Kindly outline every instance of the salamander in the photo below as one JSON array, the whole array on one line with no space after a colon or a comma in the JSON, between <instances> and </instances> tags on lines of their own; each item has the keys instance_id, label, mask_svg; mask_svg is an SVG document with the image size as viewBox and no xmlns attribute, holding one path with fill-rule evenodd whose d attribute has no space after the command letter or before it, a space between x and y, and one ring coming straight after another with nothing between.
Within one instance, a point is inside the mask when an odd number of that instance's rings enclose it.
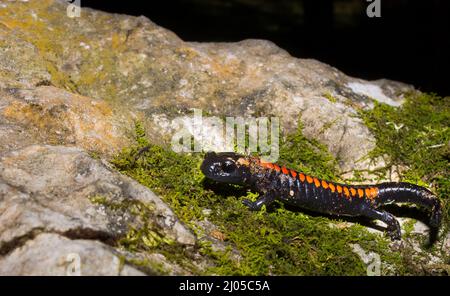
<instances>
[{"instance_id":1,"label":"salamander","mask_svg":"<svg viewBox=\"0 0 450 296\"><path fill-rule=\"evenodd\" d=\"M200 168L204 175L208 178L218 182L245 185L261 195L255 202L244 198L243 203L251 210L260 210L263 205L269 206L273 201L278 200L284 203L317 212L341 216L362 216L380 220L387 225L386 231L393 241L401 238L401 230L399 222L392 214L378 207L388 204L409 202L425 207L431 211L430 226L438 228L441 222L442 210L440 201L432 192L421 186L403 182L391 182L369 185L351 185L332 182L308 175L302 172L290 169L274 163L267 162L257 157L242 155L230 152L207 152Z\"/></svg>"}]
</instances>

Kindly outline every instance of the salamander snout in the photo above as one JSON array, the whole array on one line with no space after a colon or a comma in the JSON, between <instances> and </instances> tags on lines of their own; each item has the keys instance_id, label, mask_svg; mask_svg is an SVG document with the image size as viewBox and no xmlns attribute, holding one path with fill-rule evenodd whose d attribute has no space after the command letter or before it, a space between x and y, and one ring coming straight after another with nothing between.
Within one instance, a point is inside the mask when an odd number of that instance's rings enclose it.
<instances>
[{"instance_id":1,"label":"salamander snout","mask_svg":"<svg viewBox=\"0 0 450 296\"><path fill-rule=\"evenodd\" d=\"M243 182L244 178L243 179L244 173L243 169L237 162L240 156L234 153L222 153L208 152L205 156L204 160L200 168L203 173L207 178L220 182L233 183L238 184Z\"/></svg>"}]
</instances>

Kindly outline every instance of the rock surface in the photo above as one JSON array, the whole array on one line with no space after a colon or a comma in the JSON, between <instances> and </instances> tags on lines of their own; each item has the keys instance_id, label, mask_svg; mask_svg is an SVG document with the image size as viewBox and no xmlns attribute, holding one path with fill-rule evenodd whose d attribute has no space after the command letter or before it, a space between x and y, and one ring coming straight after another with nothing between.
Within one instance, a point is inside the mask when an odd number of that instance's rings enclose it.
<instances>
[{"instance_id":1,"label":"rock surface","mask_svg":"<svg viewBox=\"0 0 450 296\"><path fill-rule=\"evenodd\" d=\"M90 198L100 196L112 201L136 200L151 206L154 230L182 245L195 245L195 237L174 215L164 202L149 190L136 182L109 169L98 160L92 159L89 155L78 148L58 146L46 146L34 145L5 154L0 161L0 254L5 257L0 263L0 272L9 270L9 262L18 256L24 258L36 252L35 248L61 250L70 248L72 240L75 250L92 244L92 249L98 249L99 260L104 257L103 267L89 258L98 256L94 253L88 253L85 265L88 274L97 270L102 274L109 267L112 248L106 245L114 245L114 241L125 236L129 228L135 226L139 223L127 208L117 212L107 212L105 208L92 202ZM43 257L48 256L45 264L55 263L52 253L44 252ZM37 237L44 234L54 234L49 241ZM30 269L30 273L46 270L44 269ZM62 272L55 265L51 272ZM22 270L20 266L9 271L15 272ZM96 240L104 243L83 241L84 240Z\"/></svg>"},{"instance_id":2,"label":"rock surface","mask_svg":"<svg viewBox=\"0 0 450 296\"><path fill-rule=\"evenodd\" d=\"M3 123L0 134L4 140L0 142L0 151L20 148L31 143L43 143L57 145L74 145L96 153L107 155L120 150L120 148L130 144L128 135L134 128L132 118L113 113L107 102L95 100L57 88L50 86L39 86L31 89L0 89L1 103L2 108L0 116L0 123Z\"/></svg>"},{"instance_id":3,"label":"rock surface","mask_svg":"<svg viewBox=\"0 0 450 296\"><path fill-rule=\"evenodd\" d=\"M122 265L119 257L115 255L112 248L97 241L87 240L72 240L57 234L49 233L42 233L26 243L24 246L14 250L11 254L0 260L0 274L5 275L48 275L52 276L65 275L84 275L88 276L101 275L109 276L118 275L145 275L145 274L128 265ZM47 252L50 248L53 252Z\"/></svg>"},{"instance_id":4,"label":"rock surface","mask_svg":"<svg viewBox=\"0 0 450 296\"><path fill-rule=\"evenodd\" d=\"M6 58L10 57L12 48L23 47L23 55L15 65L15 72L8 73L12 60L0 59L0 71L5 77L3 84L9 87L28 87L38 84L47 83L79 93L97 100L104 100L117 110L126 110L145 120L157 139L161 135L167 142L173 131L167 128L164 121L146 119L164 116L170 119L189 112L189 108L199 108L210 114L233 116L280 116L282 131L289 132L294 130L299 119L303 122L305 135L320 140L338 158L341 169L345 172L355 169L368 169L369 161L360 161L374 146L374 139L361 120L355 117L356 107L369 108L375 99L397 106L401 101L403 93L413 89L409 86L385 80L368 82L350 77L334 68L314 60L294 58L271 42L259 40L247 40L235 43L206 43L184 42L171 32L158 26L145 18L110 14L83 8L81 17L71 18L65 16L66 3L57 1L39 1L28 3L17 2L5 3L0 11L0 36L9 42L0 43L2 55Z\"/></svg>"}]
</instances>

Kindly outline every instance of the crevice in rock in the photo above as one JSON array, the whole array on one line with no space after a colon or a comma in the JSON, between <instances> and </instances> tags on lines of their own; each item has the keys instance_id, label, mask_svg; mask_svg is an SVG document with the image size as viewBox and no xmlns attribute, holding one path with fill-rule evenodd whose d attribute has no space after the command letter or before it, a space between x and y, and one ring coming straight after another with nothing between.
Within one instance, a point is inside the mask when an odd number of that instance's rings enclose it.
<instances>
[{"instance_id":1,"label":"crevice in rock","mask_svg":"<svg viewBox=\"0 0 450 296\"><path fill-rule=\"evenodd\" d=\"M10 253L16 249L24 245L28 241L33 239L39 234L44 232L44 229L40 227L41 228L34 228L30 231L21 236L16 237L9 241L5 242L4 243L0 245L0 256L4 256Z\"/></svg>"},{"instance_id":2,"label":"crevice in rock","mask_svg":"<svg viewBox=\"0 0 450 296\"><path fill-rule=\"evenodd\" d=\"M37 87L42 86L53 86L52 82L48 80L42 80L38 82L33 86Z\"/></svg>"},{"instance_id":3,"label":"crevice in rock","mask_svg":"<svg viewBox=\"0 0 450 296\"><path fill-rule=\"evenodd\" d=\"M42 227L32 229L22 236L16 237L11 240L4 243L0 245L0 256L5 256L11 253L15 250L25 245L28 241L33 240L39 235L45 233L50 233L57 234L72 240L84 239L85 240L96 240L106 244L110 246L115 247L117 244L118 237L116 237L105 231L97 230L89 228L78 227L64 231L49 230Z\"/></svg>"}]
</instances>

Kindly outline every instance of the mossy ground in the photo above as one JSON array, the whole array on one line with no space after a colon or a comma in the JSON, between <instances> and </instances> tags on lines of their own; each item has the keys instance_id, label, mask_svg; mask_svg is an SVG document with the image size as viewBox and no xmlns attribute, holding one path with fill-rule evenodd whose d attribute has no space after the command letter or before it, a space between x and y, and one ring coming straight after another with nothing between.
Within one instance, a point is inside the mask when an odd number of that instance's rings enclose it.
<instances>
[{"instance_id":1,"label":"mossy ground","mask_svg":"<svg viewBox=\"0 0 450 296\"><path fill-rule=\"evenodd\" d=\"M450 191L450 172L449 168L450 152L450 98L427 94L413 94L407 97L403 105L397 108L384 104L376 103L372 110L361 111L361 116L377 140L377 147L370 154L370 158L384 157L388 164L375 172L383 179L387 173L397 173L401 181L411 182L429 188L437 194L442 201L444 206L443 216L444 232L448 230L450 219L450 207L449 203Z\"/></svg>"},{"instance_id":2,"label":"mossy ground","mask_svg":"<svg viewBox=\"0 0 450 296\"><path fill-rule=\"evenodd\" d=\"M366 253L374 252L380 255L382 263L381 274L414 274L418 272L407 265L401 253L392 251L389 246L390 241L382 236L368 232L365 227L358 224L350 224L341 219L316 215L285 207L278 203L271 207L258 212L252 212L242 205L241 197L256 198L255 194L237 186L215 184L205 179L199 169L202 158L202 154L177 154L166 148L150 144L150 150L135 161L136 152L142 147L149 144L140 125L137 125L137 145L124 150L113 162L118 169L147 186L161 196L172 208L183 222L198 232L198 222L206 218L217 226L229 248L223 252L214 250L205 242L199 243L200 252L215 264L203 273L209 274L246 275L366 275L366 267L359 256L352 251L352 244L359 244ZM280 147L281 162L315 175L332 180L338 180L334 158L316 141L306 139L301 133L301 126L298 132L285 138ZM232 249L239 251L240 260L233 259ZM212 214L206 215L204 209L210 209ZM302 147L300 154L298 147Z\"/></svg>"}]
</instances>

